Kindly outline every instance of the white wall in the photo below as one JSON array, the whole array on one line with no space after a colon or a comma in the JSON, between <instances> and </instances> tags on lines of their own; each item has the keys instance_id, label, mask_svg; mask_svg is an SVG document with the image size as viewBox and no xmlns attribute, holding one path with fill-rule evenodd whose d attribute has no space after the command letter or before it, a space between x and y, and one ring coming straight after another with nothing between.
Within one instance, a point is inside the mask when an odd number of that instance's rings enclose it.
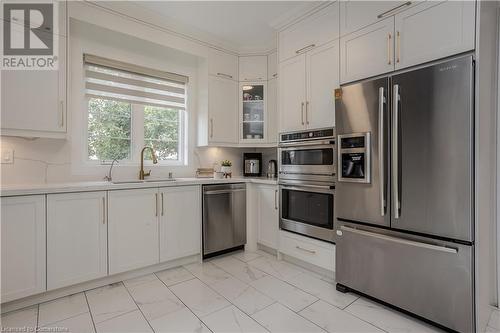
<instances>
[{"instance_id":1,"label":"white wall","mask_svg":"<svg viewBox=\"0 0 500 333\"><path fill-rule=\"evenodd\" d=\"M84 98L84 91L82 53L86 52L114 59L190 76L188 91L188 166L147 166L152 172L153 177L162 177L173 171L175 177L193 177L198 167L210 167L224 159L233 160L233 172L237 176L242 174L242 155L244 151L254 152L255 149L221 148L196 148L196 129L198 57L187 53L94 25L71 19L70 29L69 76L68 140L44 139L28 139L9 137L0 137L0 144L2 148L14 149L14 164L1 164L1 185L82 181L87 180L100 180L107 172L109 166L93 165L86 164L84 156L86 117ZM114 179L137 178L138 166L118 166L114 168ZM276 149L266 149L264 161L275 158Z\"/></svg>"}]
</instances>

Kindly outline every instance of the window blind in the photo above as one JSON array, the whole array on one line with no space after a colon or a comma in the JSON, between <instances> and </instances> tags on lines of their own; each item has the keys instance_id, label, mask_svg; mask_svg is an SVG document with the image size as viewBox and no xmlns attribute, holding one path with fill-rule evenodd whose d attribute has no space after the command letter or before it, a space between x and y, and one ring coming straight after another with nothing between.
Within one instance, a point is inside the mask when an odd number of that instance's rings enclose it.
<instances>
[{"instance_id":1,"label":"window blind","mask_svg":"<svg viewBox=\"0 0 500 333\"><path fill-rule=\"evenodd\" d=\"M97 98L103 98L135 104L149 105L174 109L186 110L186 85L188 81L188 77L181 75L156 70L88 54L84 54L86 96Z\"/></svg>"}]
</instances>

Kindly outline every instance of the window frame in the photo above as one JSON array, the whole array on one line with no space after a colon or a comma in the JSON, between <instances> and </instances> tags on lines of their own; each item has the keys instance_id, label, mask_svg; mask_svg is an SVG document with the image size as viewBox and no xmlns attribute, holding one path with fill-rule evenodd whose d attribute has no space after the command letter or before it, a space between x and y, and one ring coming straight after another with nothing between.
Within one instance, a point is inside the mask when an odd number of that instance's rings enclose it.
<instances>
[{"instance_id":1,"label":"window frame","mask_svg":"<svg viewBox=\"0 0 500 333\"><path fill-rule=\"evenodd\" d=\"M138 166L140 163L140 153L144 145L145 140L144 135L144 111L145 105L131 103L131 118L130 159L118 160L120 166ZM186 103L186 110L178 110L179 114L179 125L178 160L158 160L158 166L187 166L187 149L188 145L187 132L188 120L187 113L188 103ZM90 166L109 165L113 162L109 160L89 160L88 134L89 100L94 97L84 95L85 110L83 159L85 165ZM154 165L151 160L144 160L144 165L150 166ZM188 84L186 84L186 101L187 97Z\"/></svg>"}]
</instances>

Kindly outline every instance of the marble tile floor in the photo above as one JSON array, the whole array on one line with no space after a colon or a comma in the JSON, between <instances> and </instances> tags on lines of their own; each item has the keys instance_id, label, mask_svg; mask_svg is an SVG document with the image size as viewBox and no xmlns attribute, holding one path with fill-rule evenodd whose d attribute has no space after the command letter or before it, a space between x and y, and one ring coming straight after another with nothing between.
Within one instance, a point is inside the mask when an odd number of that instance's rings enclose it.
<instances>
[{"instance_id":1,"label":"marble tile floor","mask_svg":"<svg viewBox=\"0 0 500 333\"><path fill-rule=\"evenodd\" d=\"M351 293L343 294L336 291L334 281L287 262L281 261L263 251L251 252L239 252L207 261L202 264L197 263L156 273L90 290L1 315L2 332L21 328L23 332L36 327L43 331L60 332L208 332L423 332L440 332L436 328L376 303ZM492 318L492 328L496 328L498 319Z\"/></svg>"}]
</instances>

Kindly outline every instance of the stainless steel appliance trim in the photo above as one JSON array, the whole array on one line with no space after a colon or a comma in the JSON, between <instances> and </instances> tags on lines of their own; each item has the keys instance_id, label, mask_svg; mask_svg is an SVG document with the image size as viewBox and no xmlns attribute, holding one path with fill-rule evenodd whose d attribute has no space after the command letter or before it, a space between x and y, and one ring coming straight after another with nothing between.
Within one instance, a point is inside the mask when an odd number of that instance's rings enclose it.
<instances>
[{"instance_id":1,"label":"stainless steel appliance trim","mask_svg":"<svg viewBox=\"0 0 500 333\"><path fill-rule=\"evenodd\" d=\"M380 19L389 14L397 10L407 6L411 5L411 3L413 2L409 1L405 3L393 8L382 13L378 15L377 16L378 19Z\"/></svg>"},{"instance_id":2,"label":"stainless steel appliance trim","mask_svg":"<svg viewBox=\"0 0 500 333\"><path fill-rule=\"evenodd\" d=\"M399 148L398 135L399 135L398 131L399 121L398 117L399 95L399 85L395 84L393 87L393 112L392 135L392 173L393 177L392 182L393 187L394 207L394 218L397 219L400 217L399 184L399 159L398 152Z\"/></svg>"},{"instance_id":3,"label":"stainless steel appliance trim","mask_svg":"<svg viewBox=\"0 0 500 333\"><path fill-rule=\"evenodd\" d=\"M385 195L385 168L384 145L384 105L386 101L384 95L384 87L379 87L379 122L378 141L379 157L379 161L380 195L380 209L381 216L385 216L385 210L386 204Z\"/></svg>"},{"instance_id":4,"label":"stainless steel appliance trim","mask_svg":"<svg viewBox=\"0 0 500 333\"><path fill-rule=\"evenodd\" d=\"M436 245L422 242L415 241L397 237L382 234L358 229L342 225L340 229L344 231L375 238L398 243L406 245L412 246L449 253L456 254L458 253L458 249L445 246Z\"/></svg>"},{"instance_id":5,"label":"stainless steel appliance trim","mask_svg":"<svg viewBox=\"0 0 500 333\"><path fill-rule=\"evenodd\" d=\"M337 156L338 180L343 182L360 183L371 183L371 132L365 132L363 133L354 133L338 135L337 138L337 142L339 146L337 149ZM346 178L342 177L342 165L341 160L342 153L365 153L365 163L364 161L365 177L362 179L358 179ZM361 137L362 135L365 139L365 148L351 148L341 149L341 138Z\"/></svg>"}]
</instances>

